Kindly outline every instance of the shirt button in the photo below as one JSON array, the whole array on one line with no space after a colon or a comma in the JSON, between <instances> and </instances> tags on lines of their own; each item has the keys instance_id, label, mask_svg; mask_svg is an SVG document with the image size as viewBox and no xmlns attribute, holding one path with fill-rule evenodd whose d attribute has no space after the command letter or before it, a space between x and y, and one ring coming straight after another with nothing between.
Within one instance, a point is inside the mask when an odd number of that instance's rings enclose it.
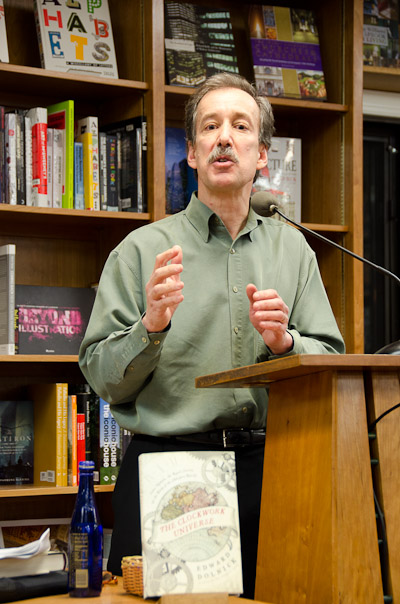
<instances>
[{"instance_id":1,"label":"shirt button","mask_svg":"<svg viewBox=\"0 0 400 604\"><path fill-rule=\"evenodd\" d=\"M239 330L240 329L236 326L235 328L234 326L234 330L235 334L238 334Z\"/></svg>"},{"instance_id":2,"label":"shirt button","mask_svg":"<svg viewBox=\"0 0 400 604\"><path fill-rule=\"evenodd\" d=\"M142 337L142 341L143 343L147 343L147 338L146 337Z\"/></svg>"},{"instance_id":3,"label":"shirt button","mask_svg":"<svg viewBox=\"0 0 400 604\"><path fill-rule=\"evenodd\" d=\"M158 346L160 344L160 340L155 340L154 343L154 345Z\"/></svg>"},{"instance_id":4,"label":"shirt button","mask_svg":"<svg viewBox=\"0 0 400 604\"><path fill-rule=\"evenodd\" d=\"M233 286L232 290L233 290L234 293L237 293L238 291L238 287L237 286Z\"/></svg>"},{"instance_id":5,"label":"shirt button","mask_svg":"<svg viewBox=\"0 0 400 604\"><path fill-rule=\"evenodd\" d=\"M242 411L243 411L244 414L246 414L248 410L247 407L243 407Z\"/></svg>"},{"instance_id":6,"label":"shirt button","mask_svg":"<svg viewBox=\"0 0 400 604\"><path fill-rule=\"evenodd\" d=\"M235 254L236 252L234 248L231 248L230 250L230 254Z\"/></svg>"},{"instance_id":7,"label":"shirt button","mask_svg":"<svg viewBox=\"0 0 400 604\"><path fill-rule=\"evenodd\" d=\"M131 373L134 369L134 367L133 366L129 366L129 368L128 368Z\"/></svg>"}]
</instances>

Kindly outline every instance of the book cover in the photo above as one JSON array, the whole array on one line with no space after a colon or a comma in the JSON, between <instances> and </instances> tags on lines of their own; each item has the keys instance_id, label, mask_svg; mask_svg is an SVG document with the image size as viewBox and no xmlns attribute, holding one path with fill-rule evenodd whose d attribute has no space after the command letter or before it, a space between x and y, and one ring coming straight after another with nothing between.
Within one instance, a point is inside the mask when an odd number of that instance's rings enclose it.
<instances>
[{"instance_id":1,"label":"book cover","mask_svg":"<svg viewBox=\"0 0 400 604\"><path fill-rule=\"evenodd\" d=\"M139 456L139 479L144 590L144 597L161 596L165 594L219 592L238 594L243 592L237 491L236 482L235 452L226 451L213 451L144 453Z\"/></svg>"},{"instance_id":2,"label":"book cover","mask_svg":"<svg viewBox=\"0 0 400 604\"><path fill-rule=\"evenodd\" d=\"M94 194L93 171L93 157L92 132L86 132L77 137L77 142L82 142L83 156L83 169L84 191L84 195L85 209L92 210L94 209Z\"/></svg>"},{"instance_id":3,"label":"book cover","mask_svg":"<svg viewBox=\"0 0 400 604\"><path fill-rule=\"evenodd\" d=\"M5 171L6 167L5 146L5 107L0 104L0 203L6 203L6 192Z\"/></svg>"},{"instance_id":4,"label":"book cover","mask_svg":"<svg viewBox=\"0 0 400 604\"><path fill-rule=\"evenodd\" d=\"M297 222L301 222L301 174L302 170L301 151L301 139L297 138L281 137L272 137L271 147L268 151L268 163L266 167L259 171L257 179L253 184L252 193L259 191L270 191L275 197L280 210L291 219ZM283 221L283 219L276 213L273 217Z\"/></svg>"},{"instance_id":5,"label":"book cover","mask_svg":"<svg viewBox=\"0 0 400 604\"><path fill-rule=\"evenodd\" d=\"M0 354L9 355L15 354L14 320L15 300L15 260L16 248L15 244L7 244L0 247Z\"/></svg>"},{"instance_id":6,"label":"book cover","mask_svg":"<svg viewBox=\"0 0 400 604\"><path fill-rule=\"evenodd\" d=\"M107 134L104 132L99 132L100 170L100 209L106 212L107 208Z\"/></svg>"},{"instance_id":7,"label":"book cover","mask_svg":"<svg viewBox=\"0 0 400 604\"><path fill-rule=\"evenodd\" d=\"M33 483L34 469L34 428L33 405L32 400L0 400L0 486L13 484L18 485L29 484Z\"/></svg>"},{"instance_id":8,"label":"book cover","mask_svg":"<svg viewBox=\"0 0 400 604\"><path fill-rule=\"evenodd\" d=\"M166 65L169 84L183 86L197 86L204 82L207 77L219 72L239 73L237 62L237 58L229 10L207 6L199 6L192 4L165 0L165 45Z\"/></svg>"},{"instance_id":9,"label":"book cover","mask_svg":"<svg viewBox=\"0 0 400 604\"><path fill-rule=\"evenodd\" d=\"M118 72L108 0L98 0L94 2L57 2L51 3L35 0L34 4L36 27L42 64L42 68L65 72L80 72L95 76L99 74L103 77L118 78Z\"/></svg>"},{"instance_id":10,"label":"book cover","mask_svg":"<svg viewBox=\"0 0 400 604\"><path fill-rule=\"evenodd\" d=\"M9 58L6 27L5 17L4 4L3 0L0 0L0 61L9 63Z\"/></svg>"},{"instance_id":11,"label":"book cover","mask_svg":"<svg viewBox=\"0 0 400 604\"><path fill-rule=\"evenodd\" d=\"M314 12L310 10L266 5L251 5L249 12L249 29L256 87L259 95L274 96L323 101L327 99L326 88L319 46L319 39L316 20Z\"/></svg>"},{"instance_id":12,"label":"book cover","mask_svg":"<svg viewBox=\"0 0 400 604\"><path fill-rule=\"evenodd\" d=\"M52 184L53 188L52 195L52 207L58 208L62 207L63 172L64 154L64 131L57 128L53 128L53 142Z\"/></svg>"},{"instance_id":13,"label":"book cover","mask_svg":"<svg viewBox=\"0 0 400 604\"><path fill-rule=\"evenodd\" d=\"M13 111L5 114L5 192L5 202L9 204L16 205L17 203L17 192L16 169L16 115Z\"/></svg>"},{"instance_id":14,"label":"book cover","mask_svg":"<svg viewBox=\"0 0 400 604\"><path fill-rule=\"evenodd\" d=\"M63 130L63 147L64 151L63 174L62 201L62 208L73 209L74 177L74 100L67 100L54 104L47 107L48 122L47 126Z\"/></svg>"},{"instance_id":15,"label":"book cover","mask_svg":"<svg viewBox=\"0 0 400 604\"><path fill-rule=\"evenodd\" d=\"M175 213L184 209L188 204L192 194L198 188L195 172L187 163L186 142L184 129L177 127L166 127L166 150L165 157L166 179L166 209L167 213Z\"/></svg>"},{"instance_id":16,"label":"book cover","mask_svg":"<svg viewBox=\"0 0 400 604\"><path fill-rule=\"evenodd\" d=\"M68 464L66 439L67 435L63 425L68 406L67 384L61 383L50 383L46 384L35 384L30 387L30 395L34 403L34 431L35 435L34 448L34 483L40 485L47 485L51 483L55 486L67 486L67 468Z\"/></svg>"},{"instance_id":17,"label":"book cover","mask_svg":"<svg viewBox=\"0 0 400 604\"><path fill-rule=\"evenodd\" d=\"M86 461L86 454L85 431L85 413L78 411L77 414L77 480L79 485L79 465L80 461Z\"/></svg>"},{"instance_id":18,"label":"book cover","mask_svg":"<svg viewBox=\"0 0 400 604\"><path fill-rule=\"evenodd\" d=\"M47 183L48 177L47 154L47 112L46 108L40 107L35 107L29 110L27 114L31 121L32 151L32 187L31 194L33 206L48 207L48 196Z\"/></svg>"},{"instance_id":19,"label":"book cover","mask_svg":"<svg viewBox=\"0 0 400 604\"><path fill-rule=\"evenodd\" d=\"M67 557L65 552L50 551L33 556L29 558L5 558L0 560L0 575L2 578L11 577L21 577L31 575L39 575L46 574L53 571L60 571L65 570L67 563Z\"/></svg>"},{"instance_id":20,"label":"book cover","mask_svg":"<svg viewBox=\"0 0 400 604\"><path fill-rule=\"evenodd\" d=\"M74 141L74 208L76 209L85 210L84 186L83 165L83 143Z\"/></svg>"},{"instance_id":21,"label":"book cover","mask_svg":"<svg viewBox=\"0 0 400 604\"><path fill-rule=\"evenodd\" d=\"M398 1L388 2L380 2L377 0L364 0L363 37L363 59L364 65L379 67L400 67L399 40L399 8Z\"/></svg>"},{"instance_id":22,"label":"book cover","mask_svg":"<svg viewBox=\"0 0 400 604\"><path fill-rule=\"evenodd\" d=\"M31 207L32 203L32 128L31 119L26 113L24 117L25 125L25 172L26 194L26 205Z\"/></svg>"},{"instance_id":23,"label":"book cover","mask_svg":"<svg viewBox=\"0 0 400 604\"><path fill-rule=\"evenodd\" d=\"M49 207L53 207L53 149L54 129L49 127L47 129L47 164L48 168L47 181L47 199Z\"/></svg>"},{"instance_id":24,"label":"book cover","mask_svg":"<svg viewBox=\"0 0 400 604\"><path fill-rule=\"evenodd\" d=\"M99 139L98 118L95 116L89 116L78 120L77 125L76 140L79 140L79 136L87 132L92 133L92 177L93 199L93 210L100 210L100 184L99 161Z\"/></svg>"},{"instance_id":25,"label":"book cover","mask_svg":"<svg viewBox=\"0 0 400 604\"><path fill-rule=\"evenodd\" d=\"M58 354L77 355L87 326L94 300L95 294L92 288L56 287L16 285L15 304L18 313L17 317L16 338L19 354Z\"/></svg>"},{"instance_id":26,"label":"book cover","mask_svg":"<svg viewBox=\"0 0 400 604\"><path fill-rule=\"evenodd\" d=\"M26 189L25 166L26 157L25 148L25 127L24 110L17 110L16 112L16 172L17 194L17 204L22 205L26 205Z\"/></svg>"},{"instance_id":27,"label":"book cover","mask_svg":"<svg viewBox=\"0 0 400 604\"><path fill-rule=\"evenodd\" d=\"M110 405L99 396L99 432L100 436L99 445L100 454L99 463L99 478L100 484L115 484L117 479L121 461L120 438L120 429L110 410Z\"/></svg>"}]
</instances>

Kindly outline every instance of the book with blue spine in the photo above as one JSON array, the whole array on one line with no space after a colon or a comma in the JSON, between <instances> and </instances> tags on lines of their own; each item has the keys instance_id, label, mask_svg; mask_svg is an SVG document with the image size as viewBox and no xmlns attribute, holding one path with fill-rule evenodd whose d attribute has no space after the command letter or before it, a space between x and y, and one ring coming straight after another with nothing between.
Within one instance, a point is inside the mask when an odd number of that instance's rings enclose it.
<instances>
[{"instance_id":1,"label":"book with blue spine","mask_svg":"<svg viewBox=\"0 0 400 604\"><path fill-rule=\"evenodd\" d=\"M83 164L83 142L75 142L74 145L74 209L85 209L84 192Z\"/></svg>"}]
</instances>

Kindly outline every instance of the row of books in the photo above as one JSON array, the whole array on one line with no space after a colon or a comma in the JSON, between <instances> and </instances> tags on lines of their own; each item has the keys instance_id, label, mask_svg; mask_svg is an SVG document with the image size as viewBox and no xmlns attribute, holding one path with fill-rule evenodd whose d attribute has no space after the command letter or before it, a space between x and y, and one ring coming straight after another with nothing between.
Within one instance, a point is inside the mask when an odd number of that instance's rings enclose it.
<instances>
[{"instance_id":1,"label":"row of books","mask_svg":"<svg viewBox=\"0 0 400 604\"><path fill-rule=\"evenodd\" d=\"M146 185L147 123L144 117L140 116L105 126L100 132L97 115L74 120L74 100L66 100L47 107L36 107L26 111L18 109L7 111L5 107L0 107L0 203L27 205L59 208L141 212L146 211Z\"/></svg>"},{"instance_id":2,"label":"row of books","mask_svg":"<svg viewBox=\"0 0 400 604\"><path fill-rule=\"evenodd\" d=\"M88 387L69 385L65 383L33 384L29 389L29 397L25 400L0 400L0 485L19 485L32 484L46 486L75 486L79 483L78 468L79 461L90 460L95 461L95 482L104 485L114 484L117 478L122 457L131 439L131 433L120 428L113 417L108 403L98 396Z\"/></svg>"},{"instance_id":3,"label":"row of books","mask_svg":"<svg viewBox=\"0 0 400 604\"><path fill-rule=\"evenodd\" d=\"M364 0L363 48L363 57L364 65L379 67L400 67L400 43L399 45L400 23L399 4L398 0L392 0L389 2L383 2L376 0Z\"/></svg>"}]
</instances>

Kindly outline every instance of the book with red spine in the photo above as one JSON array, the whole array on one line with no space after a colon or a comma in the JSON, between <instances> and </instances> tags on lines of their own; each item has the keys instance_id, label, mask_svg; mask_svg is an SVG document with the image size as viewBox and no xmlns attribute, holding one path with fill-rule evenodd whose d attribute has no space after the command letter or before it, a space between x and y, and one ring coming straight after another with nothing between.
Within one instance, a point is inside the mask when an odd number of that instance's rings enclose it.
<instances>
[{"instance_id":1,"label":"book with red spine","mask_svg":"<svg viewBox=\"0 0 400 604\"><path fill-rule=\"evenodd\" d=\"M47 182L47 109L42 107L36 107L29 110L27 114L31 121L32 145L32 206L48 207Z\"/></svg>"}]
</instances>

